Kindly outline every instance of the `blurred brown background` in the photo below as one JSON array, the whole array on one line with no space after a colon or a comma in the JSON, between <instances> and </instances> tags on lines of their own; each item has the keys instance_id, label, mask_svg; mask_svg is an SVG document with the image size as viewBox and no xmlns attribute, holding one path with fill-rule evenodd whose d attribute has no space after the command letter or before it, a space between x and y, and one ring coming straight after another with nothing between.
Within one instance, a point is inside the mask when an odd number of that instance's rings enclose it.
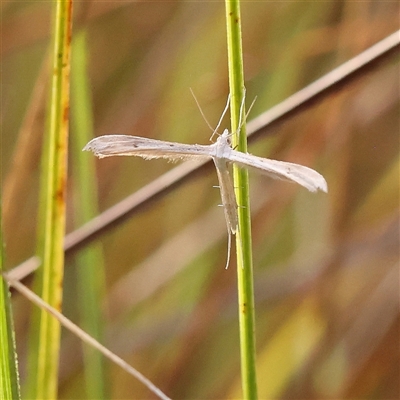
<instances>
[{"instance_id":1,"label":"blurred brown background","mask_svg":"<svg viewBox=\"0 0 400 400\"><path fill-rule=\"evenodd\" d=\"M297 186L251 173L259 392L261 399L399 399L399 59L396 55L340 91L279 126L248 149L259 156L300 163L314 168L325 176L330 193L312 194ZM224 271L226 255L226 229L213 170L208 170L101 237L105 260L106 288L103 305L106 345L142 372L171 397L185 399L240 398L240 378L235 265ZM74 33L86 28L95 135L122 133L180 142L208 144L210 133L190 93L192 87L211 125L217 124L228 94L226 35L223 2L89 2L75 3ZM249 120L357 54L399 29L399 3L382 1L242 2L244 62L248 104L257 96ZM1 172L7 264L11 268L35 253L41 144L46 100L46 58L53 15L51 2L2 2ZM163 160L146 161L133 158L112 158L96 161L100 211L106 209L175 166ZM60 398L84 398L80 342L65 332L61 357ZM110 366L110 386L113 399L149 398L149 392L118 367ZM79 322L80 297L76 294L76 263L73 255L66 260L64 314ZM28 315L25 299L13 298L17 341L23 379ZM68 215L68 231L74 230L73 211L80 204L74 197L74 131L70 131L71 146Z\"/></svg>"}]
</instances>

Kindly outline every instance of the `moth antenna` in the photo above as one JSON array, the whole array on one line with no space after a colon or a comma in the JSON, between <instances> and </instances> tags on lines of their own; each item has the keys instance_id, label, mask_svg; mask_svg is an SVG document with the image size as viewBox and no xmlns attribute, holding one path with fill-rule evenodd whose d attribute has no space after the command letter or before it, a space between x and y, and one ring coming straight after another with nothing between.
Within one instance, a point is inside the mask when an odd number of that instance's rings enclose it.
<instances>
[{"instance_id":1,"label":"moth antenna","mask_svg":"<svg viewBox=\"0 0 400 400\"><path fill-rule=\"evenodd\" d=\"M251 110L253 107L257 99L257 97L256 95L250 106L246 114L246 121L248 117L248 116L251 111Z\"/></svg>"},{"instance_id":2,"label":"moth antenna","mask_svg":"<svg viewBox=\"0 0 400 400\"><path fill-rule=\"evenodd\" d=\"M251 110L254 105L257 98L257 96L255 97L246 113L244 113L245 101L246 92L246 88L244 88L244 92L242 102L240 108L240 117L238 127L236 133L240 131L242 127L245 123ZM245 117L243 121L242 120L244 114L245 116Z\"/></svg>"},{"instance_id":3,"label":"moth antenna","mask_svg":"<svg viewBox=\"0 0 400 400\"><path fill-rule=\"evenodd\" d=\"M240 108L240 111L239 116L240 114L239 121L239 122L236 133L237 132L239 132L242 127L242 126L245 122L247 117L247 115L245 115L245 118L243 122L242 123L243 113L245 105L246 89L244 88L243 92L243 96Z\"/></svg>"},{"instance_id":4,"label":"moth antenna","mask_svg":"<svg viewBox=\"0 0 400 400\"><path fill-rule=\"evenodd\" d=\"M195 95L192 89L190 88L189 88L192 95L201 114L208 127L209 127L211 131L214 131L214 129L209 122L206 117Z\"/></svg>"},{"instance_id":5,"label":"moth antenna","mask_svg":"<svg viewBox=\"0 0 400 400\"><path fill-rule=\"evenodd\" d=\"M230 102L230 93L228 96L226 105L218 123L212 134L210 138L210 141L212 141L214 136L217 132L218 128L219 128L226 113L228 109Z\"/></svg>"},{"instance_id":6,"label":"moth antenna","mask_svg":"<svg viewBox=\"0 0 400 400\"><path fill-rule=\"evenodd\" d=\"M213 133L212 134L210 138L211 142L213 138L221 124L224 117L228 109L230 102L230 93L228 96L227 102L223 112L217 125L215 129L213 128L207 119L192 89L190 88L189 88L192 95L201 114L203 118L207 125Z\"/></svg>"}]
</instances>

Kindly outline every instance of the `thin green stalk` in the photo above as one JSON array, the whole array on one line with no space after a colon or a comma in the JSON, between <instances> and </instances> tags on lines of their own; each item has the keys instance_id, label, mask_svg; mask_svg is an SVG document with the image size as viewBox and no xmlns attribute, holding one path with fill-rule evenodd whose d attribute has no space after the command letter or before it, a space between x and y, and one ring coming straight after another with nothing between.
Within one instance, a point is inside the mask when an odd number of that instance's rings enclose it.
<instances>
[{"instance_id":1,"label":"thin green stalk","mask_svg":"<svg viewBox=\"0 0 400 400\"><path fill-rule=\"evenodd\" d=\"M68 122L69 116L69 94L70 48L72 17L72 0L60 0L55 3L55 14L53 56L52 66L51 99L49 113L49 128L46 137L44 160L42 164L42 209L40 214L43 218L39 241L39 251L42 261L42 265L38 272L35 287L39 287L39 293L43 300L58 310L61 310L64 261L65 208L67 169ZM57 320L51 317L47 312L42 311L36 314L32 323L28 372L28 392L25 397L33 399L49 399L53 400L57 398L60 336L60 326Z\"/></svg>"},{"instance_id":2,"label":"thin green stalk","mask_svg":"<svg viewBox=\"0 0 400 400\"><path fill-rule=\"evenodd\" d=\"M257 399L256 361L255 340L255 321L252 254L251 235L249 189L248 174L246 170L234 167L234 183L238 206L239 228L236 238L238 286L239 314L241 357L242 391L244 399ZM233 146L243 152L247 152L246 124L239 125L245 118L245 110L241 106L244 95L244 85L243 62L241 33L240 0L225 0L226 10L229 80L231 99L231 130L235 133L232 138Z\"/></svg>"},{"instance_id":3,"label":"thin green stalk","mask_svg":"<svg viewBox=\"0 0 400 400\"><path fill-rule=\"evenodd\" d=\"M12 318L10 299L10 293L6 282L0 275L0 398L6 400L11 400L20 399L19 379L17 365L17 358L15 346L14 328ZM4 251L2 231L2 219L1 200L0 202L0 274L3 274L3 267Z\"/></svg>"}]
</instances>

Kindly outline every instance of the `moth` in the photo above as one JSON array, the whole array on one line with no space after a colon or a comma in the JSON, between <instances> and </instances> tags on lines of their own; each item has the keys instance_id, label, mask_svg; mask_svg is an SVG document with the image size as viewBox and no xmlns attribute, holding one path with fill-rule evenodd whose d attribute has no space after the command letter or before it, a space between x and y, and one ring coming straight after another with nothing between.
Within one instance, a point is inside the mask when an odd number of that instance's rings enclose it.
<instances>
[{"instance_id":1,"label":"moth","mask_svg":"<svg viewBox=\"0 0 400 400\"><path fill-rule=\"evenodd\" d=\"M209 145L185 144L158 140L135 136L123 135L107 135L94 138L82 150L91 151L99 158L114 156L137 156L147 160L151 159L164 158L172 161L193 159L200 160L212 158L216 168L228 233L228 256L226 269L229 265L231 245L231 235L235 235L238 230L238 207L229 168L229 164L233 163L239 166L254 170L273 178L295 182L312 192L320 190L324 192L328 191L327 183L323 176L314 170L298 164L259 157L251 154L238 151L231 147L231 135L226 128L214 143Z\"/></svg>"}]
</instances>

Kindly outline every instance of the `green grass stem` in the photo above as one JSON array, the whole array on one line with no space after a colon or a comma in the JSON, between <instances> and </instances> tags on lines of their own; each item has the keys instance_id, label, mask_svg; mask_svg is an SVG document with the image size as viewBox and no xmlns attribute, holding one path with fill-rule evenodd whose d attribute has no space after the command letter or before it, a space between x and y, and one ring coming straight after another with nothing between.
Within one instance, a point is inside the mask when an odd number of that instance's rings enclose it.
<instances>
[{"instance_id":1,"label":"green grass stem","mask_svg":"<svg viewBox=\"0 0 400 400\"><path fill-rule=\"evenodd\" d=\"M234 167L234 183L238 206L239 230L236 236L237 262L238 287L241 364L243 398L248 399L257 399L256 359L255 350L255 323L253 269L252 256L250 211L248 174L246 170ZM244 82L241 31L240 0L226 0L226 10L229 80L231 99L231 127L233 134L232 143L239 151L247 152L246 123L239 126L245 119L245 110L240 110L245 95Z\"/></svg>"},{"instance_id":2,"label":"green grass stem","mask_svg":"<svg viewBox=\"0 0 400 400\"><path fill-rule=\"evenodd\" d=\"M69 104L70 44L71 36L72 14L72 0L60 0L55 3L55 18L54 31L51 91L48 130L45 140L45 150L42 171L43 178L41 190L41 215L44 219L39 235L39 251L42 261L42 265L36 277L35 287L39 289L39 293L43 300L58 310L62 309L62 287L64 267L64 252L63 248L65 231L65 206L67 171L67 159ZM57 398L60 336L60 324L46 312L40 311L35 315L32 323L29 362L27 374L28 378L27 397L33 399L49 399L53 400Z\"/></svg>"},{"instance_id":3,"label":"green grass stem","mask_svg":"<svg viewBox=\"0 0 400 400\"><path fill-rule=\"evenodd\" d=\"M13 325L10 298L10 293L6 281L0 277L0 398L6 400L11 400L20 399L19 379L17 365L17 357L15 345L14 327ZM1 201L0 202L0 273L3 273L4 259L4 252L3 235Z\"/></svg>"}]
</instances>

